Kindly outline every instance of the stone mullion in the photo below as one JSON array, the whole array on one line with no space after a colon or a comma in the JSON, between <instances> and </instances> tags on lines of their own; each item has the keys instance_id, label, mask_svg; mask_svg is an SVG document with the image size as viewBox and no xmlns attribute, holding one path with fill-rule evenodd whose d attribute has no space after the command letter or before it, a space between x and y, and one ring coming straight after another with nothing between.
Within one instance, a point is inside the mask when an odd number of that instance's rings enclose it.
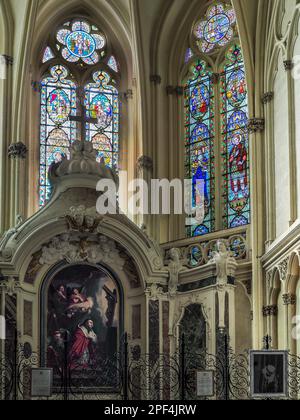
<instances>
[{"instance_id":1,"label":"stone mullion","mask_svg":"<svg viewBox=\"0 0 300 420\"><path fill-rule=\"evenodd\" d=\"M295 181L297 178L297 170L296 135L295 106L295 88L294 81L292 75L292 71L294 66L293 62L290 62L290 65L285 66L287 73L288 95L288 104L289 126L289 151L290 173L290 180L289 178L290 186L290 226L296 221L297 217L297 184Z\"/></svg>"}]
</instances>

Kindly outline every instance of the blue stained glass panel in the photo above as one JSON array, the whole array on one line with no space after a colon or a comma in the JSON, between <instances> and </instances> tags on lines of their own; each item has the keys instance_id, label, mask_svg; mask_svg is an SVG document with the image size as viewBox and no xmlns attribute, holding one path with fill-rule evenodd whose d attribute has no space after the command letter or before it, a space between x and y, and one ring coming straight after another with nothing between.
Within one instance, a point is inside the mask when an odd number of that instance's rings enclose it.
<instances>
[{"instance_id":1,"label":"blue stained glass panel","mask_svg":"<svg viewBox=\"0 0 300 420\"><path fill-rule=\"evenodd\" d=\"M186 178L191 179L192 183L191 202L192 200L192 214L186 228L188 236L200 236L214 231L215 227L214 190L215 190L214 171L214 154L213 150L214 134L214 93L212 79L212 73L205 62L198 61L191 66L190 73L190 78L185 87L185 130L186 134L185 173ZM204 202L203 222L201 226L195 218L196 207L198 204L199 196L196 194L199 183L203 185L202 198Z\"/></svg>"}]
</instances>

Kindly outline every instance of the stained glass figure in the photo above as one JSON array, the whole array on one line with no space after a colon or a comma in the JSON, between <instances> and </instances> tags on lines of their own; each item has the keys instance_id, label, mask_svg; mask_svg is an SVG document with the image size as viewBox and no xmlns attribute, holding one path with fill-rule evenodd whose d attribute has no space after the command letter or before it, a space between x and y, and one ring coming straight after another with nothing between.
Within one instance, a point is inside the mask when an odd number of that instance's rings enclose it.
<instances>
[{"instance_id":1,"label":"stained glass figure","mask_svg":"<svg viewBox=\"0 0 300 420\"><path fill-rule=\"evenodd\" d=\"M236 18L235 13L232 7L219 3L220 4L215 4L208 8L205 19L203 19L196 23L193 32L196 39L196 43L200 51L206 53L212 52L215 48L224 46L232 40L234 33L234 26L236 22Z\"/></svg>"},{"instance_id":2,"label":"stained glass figure","mask_svg":"<svg viewBox=\"0 0 300 420\"><path fill-rule=\"evenodd\" d=\"M48 177L48 170L52 163L60 161L64 156L68 157L69 153L69 148L72 141L76 140L76 123L68 120L69 115L76 115L76 84L68 78L68 70L60 65L50 68L50 76L45 77L41 83L41 115L40 138L40 207L44 206L50 197L51 189Z\"/></svg>"},{"instance_id":3,"label":"stained glass figure","mask_svg":"<svg viewBox=\"0 0 300 420\"><path fill-rule=\"evenodd\" d=\"M200 181L204 186L203 190L204 196L204 219L202 224L195 223L186 226L188 236L200 236L212 232L214 229L215 218L214 207L214 196L215 192L214 177L214 155L213 151L214 133L214 94L212 80L212 71L204 61L199 60L190 67L190 76L185 86L185 112L186 162L185 177L192 180L192 209L196 207L198 197L196 193L197 183Z\"/></svg>"},{"instance_id":4,"label":"stained glass figure","mask_svg":"<svg viewBox=\"0 0 300 420\"><path fill-rule=\"evenodd\" d=\"M63 26L63 28L58 31L56 36L57 40L63 47L61 52L64 59L72 63L79 62L80 60L89 65L97 64L99 61L101 53L106 44L105 38L99 31L83 20L78 20Z\"/></svg>"},{"instance_id":5,"label":"stained glass figure","mask_svg":"<svg viewBox=\"0 0 300 420\"><path fill-rule=\"evenodd\" d=\"M51 48L48 45L45 50L43 56L42 62L45 63L49 61L55 57L55 56Z\"/></svg>"},{"instance_id":6,"label":"stained glass figure","mask_svg":"<svg viewBox=\"0 0 300 420\"><path fill-rule=\"evenodd\" d=\"M237 43L231 47L226 55L224 70L221 76L222 118L222 138L223 198L224 215L223 222L223 228L232 228L246 225L250 223L250 190L249 167L249 143L247 127L248 118L247 97L247 91L244 66L241 48Z\"/></svg>"},{"instance_id":7,"label":"stained glass figure","mask_svg":"<svg viewBox=\"0 0 300 420\"><path fill-rule=\"evenodd\" d=\"M118 91L114 85L109 74L103 71L98 71L93 74L94 83L88 84L85 88L85 104L87 117L92 118L97 118L98 122L95 124L87 124L87 140L93 142L94 146L98 152L98 161L104 158L106 164L114 167L118 170L119 158L119 95Z\"/></svg>"}]
</instances>

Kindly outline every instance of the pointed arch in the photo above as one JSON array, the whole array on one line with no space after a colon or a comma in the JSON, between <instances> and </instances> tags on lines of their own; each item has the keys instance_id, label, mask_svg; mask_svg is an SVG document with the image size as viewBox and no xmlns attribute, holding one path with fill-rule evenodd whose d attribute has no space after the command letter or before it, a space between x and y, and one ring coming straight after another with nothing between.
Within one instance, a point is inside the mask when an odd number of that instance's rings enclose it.
<instances>
[{"instance_id":1,"label":"pointed arch","mask_svg":"<svg viewBox=\"0 0 300 420\"><path fill-rule=\"evenodd\" d=\"M114 4L108 4L105 0L89 1L73 1L67 0L63 2L55 0L40 4L34 25L35 36L32 40L32 45L30 53L32 88L28 93L27 102L30 101L28 121L35 121L39 111L40 102L39 93L39 82L49 70L50 64L59 64L60 57L55 50L55 43L50 45L52 53L48 54L49 60L43 60L48 45L49 36L58 25L78 17L86 19L99 28L105 34L107 41L107 56L98 67L99 70L108 71L118 86L118 90L120 94L132 88L132 81L134 74L130 39L131 35L129 21L129 17L121 13L121 8L117 8ZM38 165L40 153L39 144L39 131L37 125L29 124L27 129L31 143L29 149L29 159L31 163L28 167L29 175L29 185L34 187L28 193L29 200L28 209L30 215L38 210L39 205L36 187L39 183L39 174ZM120 118L122 122L120 129L120 138L124 139L120 146L121 166L125 170L129 167L128 154L124 153L127 148L127 142L134 145L135 137L132 120L128 120L130 102L126 102L120 109ZM93 72L96 68L87 68L82 80L82 86L93 82ZM109 59L112 55L115 59L120 71L118 73L109 66ZM78 80L79 70L73 67L72 72L74 78ZM57 62L52 58L52 54L56 56Z\"/></svg>"},{"instance_id":2,"label":"pointed arch","mask_svg":"<svg viewBox=\"0 0 300 420\"><path fill-rule=\"evenodd\" d=\"M248 123L247 87L243 57L236 25L236 16L231 4L216 1L209 5L204 14L199 17L194 21L189 39L189 45L193 54L190 63L196 64L200 57L210 61L212 70L209 77L212 88L211 98L216 98L209 104L201 94L196 106L200 109L204 107L210 110L208 136L213 139L205 155L214 156L212 168L208 169L197 151L193 151L194 161L189 158L188 164L202 174L198 180L203 183L200 200L204 203L203 222L209 214L208 207L211 206L210 213L214 214L209 229L195 218L191 228L187 227L187 236L192 237L208 234L217 231L246 226L250 223L250 193ZM195 124L203 123L201 115L193 115L194 91L184 98L185 108L185 126L186 137L193 142L193 134L187 121L187 112ZM192 209L196 209L194 197L197 191L193 179L192 196ZM195 175L185 171L185 177ZM213 188L208 189L208 178ZM188 112L185 103L189 103ZM221 188L215 187L222 184Z\"/></svg>"}]
</instances>

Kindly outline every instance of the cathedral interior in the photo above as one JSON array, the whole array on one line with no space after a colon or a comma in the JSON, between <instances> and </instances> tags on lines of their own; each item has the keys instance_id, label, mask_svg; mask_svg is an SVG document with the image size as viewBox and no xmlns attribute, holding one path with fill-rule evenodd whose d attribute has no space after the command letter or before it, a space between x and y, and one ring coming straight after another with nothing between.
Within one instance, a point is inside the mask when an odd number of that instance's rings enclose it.
<instances>
[{"instance_id":1,"label":"cathedral interior","mask_svg":"<svg viewBox=\"0 0 300 420\"><path fill-rule=\"evenodd\" d=\"M0 0L0 400L33 399L76 399L139 400L300 398L300 0L2 0Z\"/></svg>"}]
</instances>

